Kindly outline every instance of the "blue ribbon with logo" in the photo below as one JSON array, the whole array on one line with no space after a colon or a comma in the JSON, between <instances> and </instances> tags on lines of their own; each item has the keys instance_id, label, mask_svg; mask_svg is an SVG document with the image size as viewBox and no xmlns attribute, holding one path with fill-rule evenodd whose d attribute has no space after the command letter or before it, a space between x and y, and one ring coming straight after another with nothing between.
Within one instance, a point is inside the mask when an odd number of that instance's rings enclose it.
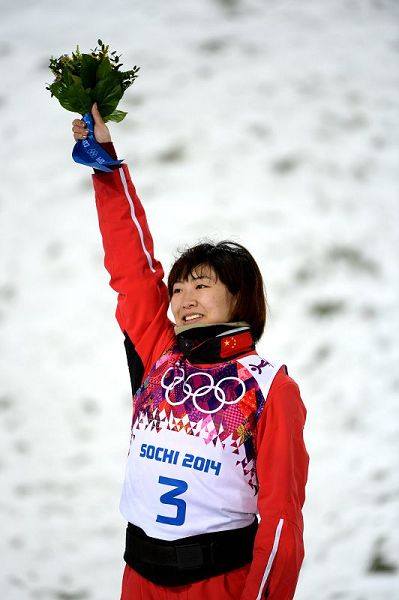
<instances>
[{"instance_id":1,"label":"blue ribbon with logo","mask_svg":"<svg viewBox=\"0 0 399 600\"><path fill-rule=\"evenodd\" d=\"M106 172L112 171L111 166L116 166L121 164L124 160L115 160L107 153L95 139L94 134L94 122L91 113L86 113L82 118L86 125L88 133L86 140L78 140L75 145L72 152L72 157L75 162Z\"/></svg>"}]
</instances>

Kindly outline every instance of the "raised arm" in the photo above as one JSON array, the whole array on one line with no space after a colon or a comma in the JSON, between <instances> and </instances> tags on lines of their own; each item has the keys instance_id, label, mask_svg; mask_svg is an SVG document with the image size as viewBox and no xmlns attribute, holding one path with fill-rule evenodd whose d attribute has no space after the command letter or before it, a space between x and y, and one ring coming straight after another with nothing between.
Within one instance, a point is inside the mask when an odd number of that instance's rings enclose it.
<instances>
[{"instance_id":1,"label":"raised arm","mask_svg":"<svg viewBox=\"0 0 399 600\"><path fill-rule=\"evenodd\" d=\"M144 209L137 195L126 165L109 173L94 174L93 178L99 222L105 254L105 266L111 276L110 285L119 294L116 315L119 325L127 337L128 358L139 358L142 366L140 380L146 374L153 363L173 341L173 325L167 317L168 301L167 288L163 281L164 274L161 263L154 258L153 241L148 226ZM96 140L103 145L111 142L111 136L95 105L92 111L95 124L94 133ZM84 123L78 119L73 122L74 139L84 139L86 135Z\"/></svg>"}]
</instances>

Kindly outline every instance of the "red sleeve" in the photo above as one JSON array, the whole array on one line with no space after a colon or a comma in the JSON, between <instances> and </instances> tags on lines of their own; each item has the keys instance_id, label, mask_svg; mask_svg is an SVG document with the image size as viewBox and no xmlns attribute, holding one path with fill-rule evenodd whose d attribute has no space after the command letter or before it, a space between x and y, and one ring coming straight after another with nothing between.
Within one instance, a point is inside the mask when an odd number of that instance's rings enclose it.
<instances>
[{"instance_id":1,"label":"red sleeve","mask_svg":"<svg viewBox=\"0 0 399 600\"><path fill-rule=\"evenodd\" d=\"M255 541L253 559L241 600L291 600L294 595L301 565L304 557L302 508L304 501L308 467L308 458L303 439L303 430L306 414L297 384L281 369L275 378L268 395L265 407L258 423L256 444L257 458L257 471L259 486L258 508L260 522Z\"/></svg>"},{"instance_id":2,"label":"red sleeve","mask_svg":"<svg viewBox=\"0 0 399 600\"><path fill-rule=\"evenodd\" d=\"M109 173L94 174L93 178L99 222L105 254L105 266L111 276L110 285L118 294L116 317L123 332L127 333L143 364L145 376L153 363L172 342L174 334L173 327L167 316L169 300L166 286L163 281L163 266L154 258L153 241L148 226L145 213L129 174L127 166L121 167Z\"/></svg>"}]
</instances>

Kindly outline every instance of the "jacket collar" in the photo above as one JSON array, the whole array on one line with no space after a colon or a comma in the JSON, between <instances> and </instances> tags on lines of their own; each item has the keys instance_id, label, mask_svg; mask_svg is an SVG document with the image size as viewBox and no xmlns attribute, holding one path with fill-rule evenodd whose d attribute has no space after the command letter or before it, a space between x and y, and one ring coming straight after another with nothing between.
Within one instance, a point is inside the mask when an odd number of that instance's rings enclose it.
<instances>
[{"instance_id":1,"label":"jacket collar","mask_svg":"<svg viewBox=\"0 0 399 600\"><path fill-rule=\"evenodd\" d=\"M185 326L175 328L177 343L179 349L188 360L194 364L210 364L227 361L254 350L255 348L249 325L243 322L237 323L220 323L220 324Z\"/></svg>"}]
</instances>

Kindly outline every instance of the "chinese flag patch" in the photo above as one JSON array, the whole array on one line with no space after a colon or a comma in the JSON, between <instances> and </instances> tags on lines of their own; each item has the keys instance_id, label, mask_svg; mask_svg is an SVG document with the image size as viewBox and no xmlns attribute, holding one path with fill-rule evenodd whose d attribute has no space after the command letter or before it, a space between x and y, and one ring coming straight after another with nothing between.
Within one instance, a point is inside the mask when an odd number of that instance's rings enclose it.
<instances>
[{"instance_id":1,"label":"chinese flag patch","mask_svg":"<svg viewBox=\"0 0 399 600\"><path fill-rule=\"evenodd\" d=\"M253 342L250 332L244 332L241 334L229 336L221 340L221 347L220 354L221 358L226 358L232 355L238 354L246 350L250 350L252 348Z\"/></svg>"}]
</instances>

